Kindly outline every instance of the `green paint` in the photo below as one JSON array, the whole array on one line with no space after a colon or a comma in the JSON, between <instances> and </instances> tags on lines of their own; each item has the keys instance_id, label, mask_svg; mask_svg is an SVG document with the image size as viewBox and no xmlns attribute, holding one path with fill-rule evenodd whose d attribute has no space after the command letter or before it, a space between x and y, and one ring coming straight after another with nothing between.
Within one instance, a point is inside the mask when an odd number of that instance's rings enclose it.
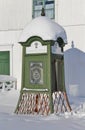
<instances>
[{"instance_id":1,"label":"green paint","mask_svg":"<svg viewBox=\"0 0 85 130\"><path fill-rule=\"evenodd\" d=\"M7 75L11 74L10 73L10 52L8 51L1 51L0 54L0 74Z\"/></svg>"},{"instance_id":2,"label":"green paint","mask_svg":"<svg viewBox=\"0 0 85 130\"><path fill-rule=\"evenodd\" d=\"M52 98L52 94L53 92L58 90L59 92L59 90L63 91L65 87L64 84L64 72L63 68L64 69L63 57L62 55L52 54L51 51L51 46L55 43L52 41L43 41L40 37L34 36L36 37L31 37L31 38L26 41L28 42L22 43L20 44L23 46L22 63L22 84L21 95L23 91L23 88L32 89L32 90L35 89L48 89L48 92L44 92L47 93L50 95L50 105L51 113L53 109ZM30 47L32 43L33 42L35 41L39 41L42 45L46 45L47 47L47 53L31 54L26 54L26 47ZM39 81L34 82L33 74L34 75L36 74L35 78L38 78L38 74L34 73L36 69L40 64L42 67L42 69L37 69L37 72L39 72L39 74L42 74L42 78L41 78L42 83L41 84L40 79L38 79ZM36 93L36 91L30 91L30 93L32 92ZM58 74L56 75L55 76L55 71ZM33 67L34 65L34 68L31 68L31 66ZM39 93L45 93L43 92L39 91L41 92ZM32 81L31 79L32 76Z\"/></svg>"}]
</instances>

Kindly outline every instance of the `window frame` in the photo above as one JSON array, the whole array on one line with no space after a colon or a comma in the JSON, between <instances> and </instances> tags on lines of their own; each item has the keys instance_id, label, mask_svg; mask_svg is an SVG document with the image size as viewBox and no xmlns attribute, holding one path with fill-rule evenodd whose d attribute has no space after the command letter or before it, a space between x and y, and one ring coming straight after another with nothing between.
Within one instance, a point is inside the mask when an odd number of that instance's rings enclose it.
<instances>
[{"instance_id":1,"label":"window frame","mask_svg":"<svg viewBox=\"0 0 85 130\"><path fill-rule=\"evenodd\" d=\"M36 18L37 17L40 16L42 7L45 9L45 14L47 14L46 12L48 11L51 11L52 15L51 17L49 15L45 15L51 19L55 19L55 0L47 1L46 0L41 0L42 1L42 4L40 4L41 7L40 7L40 9L34 9L35 8L35 5L36 5L36 8L38 5L37 5L37 2L39 2L39 0L36 1L34 0L32 1L32 18ZM48 5L53 2L53 5L52 5L54 7L46 8L46 5ZM39 12L39 14L37 13L37 15L35 15L35 12ZM36 4L34 5L34 1L36 2ZM49 13L48 14L49 14Z\"/></svg>"}]
</instances>

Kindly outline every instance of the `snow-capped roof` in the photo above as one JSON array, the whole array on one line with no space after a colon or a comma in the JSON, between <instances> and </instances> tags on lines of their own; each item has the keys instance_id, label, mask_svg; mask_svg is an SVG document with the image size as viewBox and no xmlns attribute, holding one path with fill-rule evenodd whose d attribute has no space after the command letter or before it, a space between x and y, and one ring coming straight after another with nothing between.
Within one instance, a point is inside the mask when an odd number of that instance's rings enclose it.
<instances>
[{"instance_id":1,"label":"snow-capped roof","mask_svg":"<svg viewBox=\"0 0 85 130\"><path fill-rule=\"evenodd\" d=\"M45 16L40 16L32 20L30 24L29 23L27 27L26 25L26 27L23 31L20 39L19 42L26 42L30 37L37 36L41 37L43 40L52 40L56 41L58 37L61 37L63 39L64 43L67 43L67 38L65 30L61 26Z\"/></svg>"}]
</instances>

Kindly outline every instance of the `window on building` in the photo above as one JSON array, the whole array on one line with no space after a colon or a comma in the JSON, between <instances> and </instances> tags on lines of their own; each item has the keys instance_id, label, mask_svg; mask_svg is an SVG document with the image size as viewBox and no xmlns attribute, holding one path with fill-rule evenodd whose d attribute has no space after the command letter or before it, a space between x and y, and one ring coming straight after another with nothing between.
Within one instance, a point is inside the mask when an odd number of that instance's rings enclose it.
<instances>
[{"instance_id":1,"label":"window on building","mask_svg":"<svg viewBox=\"0 0 85 130\"><path fill-rule=\"evenodd\" d=\"M54 19L54 0L33 0L33 18L40 16L41 14L42 7L44 7L45 11L45 15L50 18L53 19Z\"/></svg>"}]
</instances>

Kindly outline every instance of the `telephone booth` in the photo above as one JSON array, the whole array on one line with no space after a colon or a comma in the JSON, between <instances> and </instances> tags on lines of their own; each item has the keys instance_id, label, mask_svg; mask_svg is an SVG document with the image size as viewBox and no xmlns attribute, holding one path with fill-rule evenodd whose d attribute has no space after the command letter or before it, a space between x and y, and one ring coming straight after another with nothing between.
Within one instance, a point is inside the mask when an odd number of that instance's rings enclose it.
<instances>
[{"instance_id":1,"label":"telephone booth","mask_svg":"<svg viewBox=\"0 0 85 130\"><path fill-rule=\"evenodd\" d=\"M64 75L64 60L63 49L64 47L67 43L67 39L65 31L61 26L45 16L41 16L32 20L28 25L23 31L19 42L22 46L23 50L22 59L22 84L20 97L16 111L16 113L23 114L35 114L33 113L42 114L48 114L52 112L52 93L56 91L63 91L65 90Z\"/></svg>"}]
</instances>

